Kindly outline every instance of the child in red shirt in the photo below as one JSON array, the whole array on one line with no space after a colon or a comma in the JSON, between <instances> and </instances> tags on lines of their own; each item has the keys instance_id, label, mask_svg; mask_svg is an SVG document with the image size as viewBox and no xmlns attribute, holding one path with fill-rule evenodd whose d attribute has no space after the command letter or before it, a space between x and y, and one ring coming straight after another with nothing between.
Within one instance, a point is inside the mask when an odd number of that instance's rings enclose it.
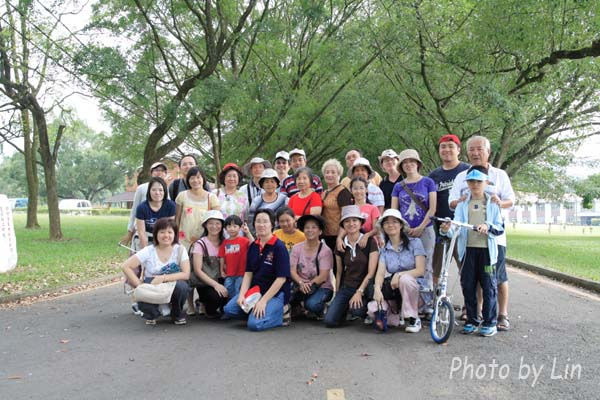
<instances>
[{"instance_id":1,"label":"child in red shirt","mask_svg":"<svg viewBox=\"0 0 600 400\"><path fill-rule=\"evenodd\" d=\"M241 218L236 215L231 215L225 219L224 225L229 237L222 242L219 251L221 274L225 279L224 285L228 292L228 296L231 300L239 292L246 267L246 262L247 252L250 244L254 239L251 235L246 224L243 224ZM240 230L243 230L246 236L240 236Z\"/></svg>"}]
</instances>

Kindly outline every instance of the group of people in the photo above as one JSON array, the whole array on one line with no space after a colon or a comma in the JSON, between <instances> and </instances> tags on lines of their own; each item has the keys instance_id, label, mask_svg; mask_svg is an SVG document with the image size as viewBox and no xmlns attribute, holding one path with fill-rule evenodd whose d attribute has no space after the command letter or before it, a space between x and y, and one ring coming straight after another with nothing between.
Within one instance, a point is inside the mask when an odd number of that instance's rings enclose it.
<instances>
[{"instance_id":1,"label":"group of people","mask_svg":"<svg viewBox=\"0 0 600 400\"><path fill-rule=\"evenodd\" d=\"M408 332L420 332L420 316L431 311L433 290L441 271L441 237L456 234L451 224L434 225L430 217L452 218L477 226L477 231L461 232L455 254L461 273L461 283L465 300L463 332L492 336L497 330L508 330L508 287L504 261L506 245L502 212L512 207L514 196L507 173L488 164L491 151L489 139L479 136L470 137L466 145L469 164L460 161L461 142L457 136L449 134L439 138L438 149L442 165L427 176L421 175L423 164L417 151L408 149L399 152L386 148L377 159L386 176L382 178L358 149L346 153L347 174L337 159L326 160L321 169L323 180L308 167L306 153L301 149L277 152L273 163L257 156L241 168L234 163L226 163L218 176L219 186L212 191L205 174L191 154L181 158L179 165L183 178L174 180L168 188L165 182L167 166L159 161L151 166L151 180L137 188L127 234L122 241L131 242L135 253L123 264L127 280L134 288L143 282L154 284L177 281L170 303L170 314L175 324L186 324L187 316L201 310L207 318L245 318L249 329L258 331L289 324L293 318L300 316L321 320L329 327L336 327L350 319L361 318L370 324L378 310L385 310L390 324L403 327ZM148 324L155 324L161 313L160 305L139 302L136 307ZM245 176L248 182L240 187Z\"/></svg>"}]
</instances>

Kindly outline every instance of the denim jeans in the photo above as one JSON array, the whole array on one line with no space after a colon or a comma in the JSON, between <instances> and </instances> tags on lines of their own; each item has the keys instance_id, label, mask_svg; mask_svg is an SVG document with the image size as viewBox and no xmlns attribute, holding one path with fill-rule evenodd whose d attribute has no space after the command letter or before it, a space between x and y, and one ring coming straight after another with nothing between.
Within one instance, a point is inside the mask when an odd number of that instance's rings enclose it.
<instances>
[{"instance_id":1,"label":"denim jeans","mask_svg":"<svg viewBox=\"0 0 600 400\"><path fill-rule=\"evenodd\" d=\"M495 266L490 264L489 252L487 248L479 248L467 247L464 258L464 262L461 274L461 283L467 314L468 324L478 325L479 321L477 315L477 283L481 285L483 296L483 304L482 313L484 326L495 326L497 322L497 284Z\"/></svg>"},{"instance_id":2,"label":"denim jeans","mask_svg":"<svg viewBox=\"0 0 600 400\"><path fill-rule=\"evenodd\" d=\"M239 293L243 278L243 276L233 276L229 277L225 277L224 285L228 292L228 296L229 298L233 298L235 296Z\"/></svg>"},{"instance_id":3,"label":"denim jeans","mask_svg":"<svg viewBox=\"0 0 600 400\"><path fill-rule=\"evenodd\" d=\"M254 331L261 331L281 326L283 322L284 294L282 291L268 301L265 311L265 315L259 319L255 317L252 309L249 314L246 314L237 303L239 294L233 297L224 307L224 312L226 317L240 319L248 318L247 325L249 330Z\"/></svg>"},{"instance_id":4,"label":"denim jeans","mask_svg":"<svg viewBox=\"0 0 600 400\"><path fill-rule=\"evenodd\" d=\"M325 314L324 322L327 327L338 327L345 319L346 314L349 307L349 302L356 292L356 288L352 288L347 286L342 286L337 292L333 300L330 304L326 316ZM350 309L351 314L363 318L366 316L366 308L368 300L367 296L363 294L363 304L361 308L355 309Z\"/></svg>"},{"instance_id":5,"label":"denim jeans","mask_svg":"<svg viewBox=\"0 0 600 400\"><path fill-rule=\"evenodd\" d=\"M170 301L171 311L171 315L173 319L180 319L186 317L185 312L182 311L187 298L190 288L186 280L178 280L175 287ZM138 302L138 307L143 313L143 319L150 319L154 320L159 318L161 314L159 310L159 305L141 302ZM150 283L153 279L152 277L144 278L144 283Z\"/></svg>"},{"instance_id":6,"label":"denim jeans","mask_svg":"<svg viewBox=\"0 0 600 400\"><path fill-rule=\"evenodd\" d=\"M303 293L299 290L294 294L293 298L290 302L290 304L294 305L298 304L303 301L304 303L304 308L308 311L318 316L322 316L325 304L325 303L331 299L333 295L333 291L331 289L319 287L318 289L311 294L308 295Z\"/></svg>"}]
</instances>

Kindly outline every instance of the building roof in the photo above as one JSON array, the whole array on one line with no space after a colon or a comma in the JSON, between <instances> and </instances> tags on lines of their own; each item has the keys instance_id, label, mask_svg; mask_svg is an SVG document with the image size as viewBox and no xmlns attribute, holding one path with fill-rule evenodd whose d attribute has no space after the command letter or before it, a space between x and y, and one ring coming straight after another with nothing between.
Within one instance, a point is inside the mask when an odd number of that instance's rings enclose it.
<instances>
[{"instance_id":1,"label":"building roof","mask_svg":"<svg viewBox=\"0 0 600 400\"><path fill-rule=\"evenodd\" d=\"M127 202L131 202L134 200L135 192L123 192L118 194L117 194L105 200L105 203L114 203Z\"/></svg>"}]
</instances>

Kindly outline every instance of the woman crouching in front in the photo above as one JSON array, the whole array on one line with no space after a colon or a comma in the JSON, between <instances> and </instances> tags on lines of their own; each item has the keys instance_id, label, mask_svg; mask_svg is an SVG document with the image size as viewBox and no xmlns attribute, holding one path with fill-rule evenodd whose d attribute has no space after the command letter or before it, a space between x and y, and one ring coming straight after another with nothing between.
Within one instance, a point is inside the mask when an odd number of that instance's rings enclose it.
<instances>
[{"instance_id":1,"label":"woman crouching in front","mask_svg":"<svg viewBox=\"0 0 600 400\"><path fill-rule=\"evenodd\" d=\"M423 279L425 271L425 251L419 238L408 237L406 230L410 227L397 209L387 209L380 220L380 228L384 232L385 244L381 249L378 268L374 286L374 302L385 310L387 306L385 300L391 301L389 313L394 314L400 313L399 320L401 326L403 319L407 322L405 332L416 333L421 330L421 322L418 316L419 297L419 281ZM376 304L373 310L369 310L371 315L377 308Z\"/></svg>"},{"instance_id":2,"label":"woman crouching in front","mask_svg":"<svg viewBox=\"0 0 600 400\"><path fill-rule=\"evenodd\" d=\"M170 301L172 319L176 325L186 324L185 313L183 309L190 288L187 282L189 278L190 270L189 258L187 252L178 242L178 229L174 219L165 217L158 220L155 224L153 230L153 245L144 248L129 258L123 265L123 271L132 286L136 287L142 283L150 283L154 285L169 282L176 282ZM138 302L139 310L143 312L143 317L148 325L155 325L157 320L160 316L159 305L142 302ZM143 282L138 278L133 270L140 264L142 265L144 281Z\"/></svg>"},{"instance_id":3,"label":"woman crouching in front","mask_svg":"<svg viewBox=\"0 0 600 400\"><path fill-rule=\"evenodd\" d=\"M284 325L284 307L287 315L289 315L290 279L290 262L288 252L283 242L273 235L273 230L275 223L275 214L270 209L258 209L255 214L253 220L257 239L250 245L247 256L246 268L239 294L233 297L224 308L225 318L245 318L246 315L242 308L246 306L245 298L248 291L251 287L258 286L262 297L249 312L247 326L251 331L260 331Z\"/></svg>"}]
</instances>

